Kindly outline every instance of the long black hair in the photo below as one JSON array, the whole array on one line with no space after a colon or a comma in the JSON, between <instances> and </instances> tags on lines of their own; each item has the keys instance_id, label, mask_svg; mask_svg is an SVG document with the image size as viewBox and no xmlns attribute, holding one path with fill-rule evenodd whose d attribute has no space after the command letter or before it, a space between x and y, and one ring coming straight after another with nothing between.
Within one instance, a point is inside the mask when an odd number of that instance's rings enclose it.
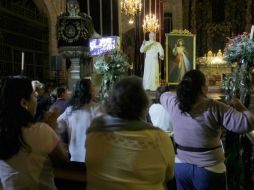
<instances>
[{"instance_id":1,"label":"long black hair","mask_svg":"<svg viewBox=\"0 0 254 190\"><path fill-rule=\"evenodd\" d=\"M115 84L109 96L108 101L106 101L106 109L107 113L113 116L119 117L124 119L137 120L141 118L149 103L149 100L147 96L143 87L141 79L137 77L133 76L129 77L127 77L122 79L116 83Z\"/></svg>"},{"instance_id":2,"label":"long black hair","mask_svg":"<svg viewBox=\"0 0 254 190\"><path fill-rule=\"evenodd\" d=\"M92 84L90 79L81 79L76 82L73 94L70 99L69 101L69 105L72 106L72 110L76 110L81 108L82 106L91 102L92 98Z\"/></svg>"},{"instance_id":3,"label":"long black hair","mask_svg":"<svg viewBox=\"0 0 254 190\"><path fill-rule=\"evenodd\" d=\"M30 100L33 89L31 84L31 80L26 77L22 76L10 76L3 78L0 82L0 159L6 160L17 154L21 147L23 147L30 152L30 147L26 144L22 136L22 127L26 127L30 125L29 124L35 122L31 113L21 106L21 100L23 99Z\"/></svg>"},{"instance_id":4,"label":"long black hair","mask_svg":"<svg viewBox=\"0 0 254 190\"><path fill-rule=\"evenodd\" d=\"M177 88L177 100L179 103L179 108L183 113L185 112L189 112L194 104L196 103L197 99L202 92L202 87L205 86L206 82L205 76L201 71L197 70L192 70L187 72L186 72Z\"/></svg>"}]
</instances>

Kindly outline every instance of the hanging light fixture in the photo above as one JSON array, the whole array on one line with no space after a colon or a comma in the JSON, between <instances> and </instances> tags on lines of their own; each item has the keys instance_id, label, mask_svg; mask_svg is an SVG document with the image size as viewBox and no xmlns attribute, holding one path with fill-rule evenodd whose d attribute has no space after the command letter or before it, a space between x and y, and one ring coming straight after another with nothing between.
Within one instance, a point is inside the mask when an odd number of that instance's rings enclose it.
<instances>
[{"instance_id":1,"label":"hanging light fixture","mask_svg":"<svg viewBox=\"0 0 254 190\"><path fill-rule=\"evenodd\" d=\"M158 19L157 19L155 14L148 14L150 15L146 15L143 23L143 29L144 33L148 32L152 32L156 33L159 29L160 26L159 23Z\"/></svg>"},{"instance_id":2,"label":"hanging light fixture","mask_svg":"<svg viewBox=\"0 0 254 190\"><path fill-rule=\"evenodd\" d=\"M120 4L121 6L121 10L125 15L130 16L130 20L129 23L133 23L134 21L134 16L141 11L142 5L141 0L121 0Z\"/></svg>"},{"instance_id":3,"label":"hanging light fixture","mask_svg":"<svg viewBox=\"0 0 254 190\"><path fill-rule=\"evenodd\" d=\"M160 26L159 23L158 19L156 17L156 0L155 3L155 14L152 14L151 11L151 0L149 1L150 13L144 17L143 25L143 29L144 33L148 32L152 32L156 33L159 29Z\"/></svg>"}]
</instances>

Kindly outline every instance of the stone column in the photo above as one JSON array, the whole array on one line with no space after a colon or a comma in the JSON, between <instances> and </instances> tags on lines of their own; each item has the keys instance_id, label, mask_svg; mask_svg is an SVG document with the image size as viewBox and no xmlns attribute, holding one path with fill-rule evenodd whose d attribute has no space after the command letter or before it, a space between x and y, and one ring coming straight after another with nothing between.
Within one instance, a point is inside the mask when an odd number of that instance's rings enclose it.
<instances>
[{"instance_id":1,"label":"stone column","mask_svg":"<svg viewBox=\"0 0 254 190\"><path fill-rule=\"evenodd\" d=\"M71 58L70 61L71 61L71 65L69 75L68 85L70 90L73 90L74 88L74 86L77 80L78 81L80 78L80 58Z\"/></svg>"},{"instance_id":2,"label":"stone column","mask_svg":"<svg viewBox=\"0 0 254 190\"><path fill-rule=\"evenodd\" d=\"M87 59L89 56L89 49L88 45L89 39L95 31L91 17L85 13L81 13L80 10L79 4L77 0L67 0L67 12L62 13L57 16L56 28L57 34L56 38L58 47L59 49L59 53L63 55L66 58L70 58L71 64L69 71L68 85L70 90L73 90L74 85L79 79L83 78L85 68L83 68L83 59ZM58 7L62 9L62 6Z\"/></svg>"},{"instance_id":3,"label":"stone column","mask_svg":"<svg viewBox=\"0 0 254 190\"><path fill-rule=\"evenodd\" d=\"M87 58L88 56L88 51L86 47L76 46L71 46L69 47L60 47L59 50L60 54L65 58L69 58L71 62L71 65L69 69L68 70L68 86L70 90L73 90L74 85L78 79L83 78L81 70L82 69L81 67L83 59Z\"/></svg>"},{"instance_id":4,"label":"stone column","mask_svg":"<svg viewBox=\"0 0 254 190\"><path fill-rule=\"evenodd\" d=\"M80 74L81 78L90 77L92 77L93 69L93 59L89 57L84 57L81 62L80 69Z\"/></svg>"}]
</instances>

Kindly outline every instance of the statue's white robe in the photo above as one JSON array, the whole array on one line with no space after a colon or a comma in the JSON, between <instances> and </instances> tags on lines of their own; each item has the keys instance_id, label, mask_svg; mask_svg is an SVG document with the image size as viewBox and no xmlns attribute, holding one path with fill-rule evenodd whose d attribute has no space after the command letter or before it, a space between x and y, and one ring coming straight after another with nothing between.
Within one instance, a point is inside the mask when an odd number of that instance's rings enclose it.
<instances>
[{"instance_id":1,"label":"statue's white robe","mask_svg":"<svg viewBox=\"0 0 254 190\"><path fill-rule=\"evenodd\" d=\"M149 90L154 91L160 86L160 84L159 65L158 56L163 59L164 55L164 51L160 43L155 41L145 41L147 42L143 43L140 49L141 54L142 53L145 53L144 74L143 75L143 86L145 90ZM151 48L150 48L146 51L145 52L146 46L150 45L151 44L152 44Z\"/></svg>"}]
</instances>

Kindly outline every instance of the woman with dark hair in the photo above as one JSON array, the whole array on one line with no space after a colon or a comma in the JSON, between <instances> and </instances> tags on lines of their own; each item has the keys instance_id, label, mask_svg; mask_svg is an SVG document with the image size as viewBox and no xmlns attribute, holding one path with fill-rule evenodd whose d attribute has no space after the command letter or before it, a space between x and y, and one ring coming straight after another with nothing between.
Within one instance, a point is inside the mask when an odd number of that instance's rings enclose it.
<instances>
[{"instance_id":1,"label":"woman with dark hair","mask_svg":"<svg viewBox=\"0 0 254 190\"><path fill-rule=\"evenodd\" d=\"M75 85L74 91L69 101L69 105L64 112L57 120L59 131L63 141L68 144L69 150L71 156L70 161L85 162L85 150L86 130L90 125L92 120L96 117L102 114L102 107L98 104L93 101L95 97L95 90L92 84L90 79L82 79L77 81Z\"/></svg>"},{"instance_id":2,"label":"woman with dark hair","mask_svg":"<svg viewBox=\"0 0 254 190\"><path fill-rule=\"evenodd\" d=\"M107 114L97 118L93 121L87 132L86 147L87 151L86 155L87 177L87 190L101 189L108 190L116 189L147 190L164 190L164 183L173 177L173 165L174 153L172 143L167 134L158 128L156 128L143 120L147 112L149 101L142 85L142 81L136 77L127 77L116 83L113 88L106 103L106 108Z\"/></svg>"},{"instance_id":3,"label":"woman with dark hair","mask_svg":"<svg viewBox=\"0 0 254 190\"><path fill-rule=\"evenodd\" d=\"M43 121L44 118L46 113L49 111L51 105L53 104L54 100L51 95L50 89L52 88L48 85L45 85L37 80L33 80L32 82L32 86L35 91L36 91L37 95L37 106L36 110L35 119L37 121Z\"/></svg>"},{"instance_id":4,"label":"woman with dark hair","mask_svg":"<svg viewBox=\"0 0 254 190\"><path fill-rule=\"evenodd\" d=\"M206 80L204 74L197 70L191 70L185 74L176 91L176 97L170 92L163 93L160 99L161 103L171 116L177 153L175 160L175 175L177 187L177 190L197 190L195 189L202 190L215 189L226 190L226 168L224 162L224 154L220 139L223 127L230 131L237 133L242 133L250 131L254 129L254 115L241 103L239 99L232 99L231 106L225 104L221 102L211 99L206 96L207 92Z\"/></svg>"},{"instance_id":5,"label":"woman with dark hair","mask_svg":"<svg viewBox=\"0 0 254 190\"><path fill-rule=\"evenodd\" d=\"M69 100L68 89L64 86L59 86L61 87L57 87L56 90L56 95L57 99L56 100L51 106L51 108L56 107L58 107L60 110L60 114L62 114L64 112L68 105L68 98Z\"/></svg>"},{"instance_id":6,"label":"woman with dark hair","mask_svg":"<svg viewBox=\"0 0 254 190\"><path fill-rule=\"evenodd\" d=\"M23 76L12 76L4 78L0 82L0 180L3 186L3 189L13 190L18 189L26 190L43 189L55 189L53 171L51 161L67 161L67 154L63 147L60 143L59 139L53 129L56 123L57 113L53 111L51 114L47 114L47 118L51 125L51 126L45 123L35 123L34 118L36 111L37 99L37 95L32 87L31 80Z\"/></svg>"}]
</instances>

